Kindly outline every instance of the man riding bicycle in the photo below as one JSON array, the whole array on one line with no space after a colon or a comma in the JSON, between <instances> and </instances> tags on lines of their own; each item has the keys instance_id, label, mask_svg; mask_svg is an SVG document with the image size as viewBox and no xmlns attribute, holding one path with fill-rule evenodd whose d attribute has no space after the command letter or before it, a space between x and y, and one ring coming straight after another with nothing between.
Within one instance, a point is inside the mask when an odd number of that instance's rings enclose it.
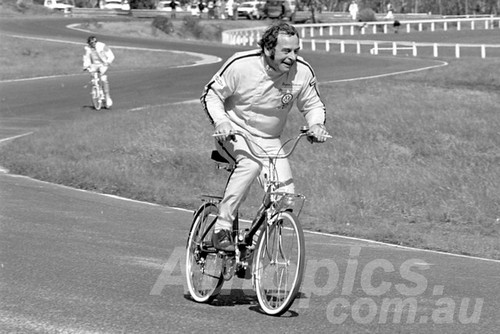
<instances>
[{"instance_id":1,"label":"man riding bicycle","mask_svg":"<svg viewBox=\"0 0 500 334\"><path fill-rule=\"evenodd\" d=\"M236 166L229 179L225 189L214 231L213 238L214 247L221 250L234 251L234 243L230 232L239 207L249 191L252 183L257 178L262 186L264 177L262 171L268 162L257 158L251 154L244 140L227 140L233 138L232 131L237 130L243 132L261 149L271 153L278 153L282 145L280 137L286 123L287 116L294 103L305 118L309 126L309 134L316 142L324 142L329 135L324 125L326 110L318 92L315 75L312 67L297 54L299 50L299 34L293 26L281 21L270 26L264 33L259 43L261 49L236 53L226 62L205 87L201 101L206 112L215 128L216 147L219 152L230 161L235 162ZM279 159L275 164L281 183L279 191L283 192L294 193L294 187L291 170L287 159Z\"/></svg>"},{"instance_id":2,"label":"man riding bicycle","mask_svg":"<svg viewBox=\"0 0 500 334\"><path fill-rule=\"evenodd\" d=\"M99 74L101 80L106 102L106 108L110 108L113 103L110 96L110 90L107 75L105 74L115 57L111 49L106 44L99 42L95 36L89 36L87 40L87 45L85 47L85 53L83 57L83 69L91 73L96 72Z\"/></svg>"}]
</instances>

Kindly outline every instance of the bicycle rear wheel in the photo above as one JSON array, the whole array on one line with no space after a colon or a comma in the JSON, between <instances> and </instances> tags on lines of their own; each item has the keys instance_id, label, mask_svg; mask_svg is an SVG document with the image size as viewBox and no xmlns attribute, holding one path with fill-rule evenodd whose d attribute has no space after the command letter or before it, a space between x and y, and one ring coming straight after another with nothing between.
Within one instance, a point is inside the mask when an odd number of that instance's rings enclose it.
<instances>
[{"instance_id":1,"label":"bicycle rear wheel","mask_svg":"<svg viewBox=\"0 0 500 334\"><path fill-rule=\"evenodd\" d=\"M98 87L94 86L93 86L91 91L92 101L93 105L96 110L100 110L102 108L103 102L100 92Z\"/></svg>"},{"instance_id":2,"label":"bicycle rear wheel","mask_svg":"<svg viewBox=\"0 0 500 334\"><path fill-rule=\"evenodd\" d=\"M215 298L219 293L223 285L222 262L217 252L213 246L211 240L218 212L218 207L212 203L204 203L195 213L188 239L186 257L186 276L188 289L191 296L196 302L209 302Z\"/></svg>"},{"instance_id":3,"label":"bicycle rear wheel","mask_svg":"<svg viewBox=\"0 0 500 334\"><path fill-rule=\"evenodd\" d=\"M293 213L284 211L278 214L276 221L273 225L269 226L263 230L260 236L257 247L257 252L254 259L254 270L256 291L259 303L263 311L268 314L277 316L282 314L287 311L295 299L299 290L302 280L304 268L305 254L305 242L302 228L297 218Z\"/></svg>"}]
</instances>

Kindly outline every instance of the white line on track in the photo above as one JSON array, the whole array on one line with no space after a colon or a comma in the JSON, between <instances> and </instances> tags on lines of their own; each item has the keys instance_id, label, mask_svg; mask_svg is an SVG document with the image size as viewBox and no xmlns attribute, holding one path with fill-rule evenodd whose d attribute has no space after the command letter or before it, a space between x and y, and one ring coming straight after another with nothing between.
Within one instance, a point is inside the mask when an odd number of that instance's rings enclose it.
<instances>
[{"instance_id":1,"label":"white line on track","mask_svg":"<svg viewBox=\"0 0 500 334\"><path fill-rule=\"evenodd\" d=\"M197 66L221 62L223 60L219 57L206 54L187 51L156 49L138 47L134 47L114 45L110 44L113 49L120 49L140 51L156 52L160 52L178 54L186 54L194 57L201 58L201 60L195 60L193 64L188 64L175 66L171 66L168 68L180 68ZM10 37L51 42L68 44L79 45L85 45L86 43L55 39L35 37L28 36L14 35L7 35ZM82 73L77 74L61 75L44 76L31 78L20 79L0 80L1 83L18 82L27 81L38 80L61 77L73 76L82 75Z\"/></svg>"},{"instance_id":2,"label":"white line on track","mask_svg":"<svg viewBox=\"0 0 500 334\"><path fill-rule=\"evenodd\" d=\"M328 233L304 230L305 233L327 237L345 239L345 240L360 241L371 244L414 251L424 252L449 256L485 261L500 264L500 260L491 259L465 255L444 252L417 248L386 243L367 239L332 234ZM125 201L158 207L163 207L174 210L185 212L193 213L193 210L177 207L164 206L159 204L136 200L114 195L100 193L53 183L34 179L23 175L9 174L7 171L3 170L8 176L12 177L28 179L34 181L76 191L93 194L97 195ZM244 219L243 222L247 222Z\"/></svg>"},{"instance_id":3,"label":"white line on track","mask_svg":"<svg viewBox=\"0 0 500 334\"><path fill-rule=\"evenodd\" d=\"M336 80L320 82L320 84L338 83L343 82L349 82L356 81L373 79L404 74L423 71L448 65L448 62L442 61L438 61L437 60L438 64L430 66L414 69L394 72L375 75L370 76L353 78Z\"/></svg>"},{"instance_id":4,"label":"white line on track","mask_svg":"<svg viewBox=\"0 0 500 334\"><path fill-rule=\"evenodd\" d=\"M0 143L1 143L12 140L22 137L30 135L34 133L35 132L29 132L22 134L6 138L2 139L0 139Z\"/></svg>"}]
</instances>

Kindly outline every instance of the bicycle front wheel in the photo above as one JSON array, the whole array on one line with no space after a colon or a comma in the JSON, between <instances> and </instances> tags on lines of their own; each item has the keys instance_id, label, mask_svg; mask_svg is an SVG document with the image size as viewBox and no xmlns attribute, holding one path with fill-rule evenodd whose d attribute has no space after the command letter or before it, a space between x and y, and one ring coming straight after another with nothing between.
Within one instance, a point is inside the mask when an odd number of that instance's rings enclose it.
<instances>
[{"instance_id":1,"label":"bicycle front wheel","mask_svg":"<svg viewBox=\"0 0 500 334\"><path fill-rule=\"evenodd\" d=\"M259 304L263 311L268 314L277 316L282 314L288 310L297 296L302 280L304 268L305 254L305 242L302 228L297 218L293 213L285 211L278 214L276 221L271 225L266 227L262 232L258 241L257 252L254 259L254 264L255 286Z\"/></svg>"},{"instance_id":2,"label":"bicycle front wheel","mask_svg":"<svg viewBox=\"0 0 500 334\"><path fill-rule=\"evenodd\" d=\"M215 298L219 293L222 287L223 282L222 267L222 262L213 246L211 241L218 212L218 207L212 203L205 203L195 213L188 239L186 257L186 274L188 290L192 298L197 302L209 302Z\"/></svg>"},{"instance_id":3,"label":"bicycle front wheel","mask_svg":"<svg viewBox=\"0 0 500 334\"><path fill-rule=\"evenodd\" d=\"M99 88L95 86L93 86L91 91L92 101L93 105L96 110L100 110L102 107L103 102L99 91Z\"/></svg>"}]
</instances>

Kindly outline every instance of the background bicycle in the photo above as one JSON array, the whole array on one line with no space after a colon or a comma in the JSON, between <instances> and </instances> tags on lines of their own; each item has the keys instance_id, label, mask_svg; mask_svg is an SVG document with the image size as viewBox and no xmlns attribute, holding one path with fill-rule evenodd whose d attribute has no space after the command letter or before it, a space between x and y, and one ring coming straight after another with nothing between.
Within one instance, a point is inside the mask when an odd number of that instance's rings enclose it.
<instances>
[{"instance_id":1,"label":"background bicycle","mask_svg":"<svg viewBox=\"0 0 500 334\"><path fill-rule=\"evenodd\" d=\"M93 72L88 71L90 72L92 77L90 82L91 86L91 95L92 103L93 107L97 110L99 110L103 107L107 108L105 99L105 95L103 89L101 80L97 71L91 71Z\"/></svg>"}]
</instances>

